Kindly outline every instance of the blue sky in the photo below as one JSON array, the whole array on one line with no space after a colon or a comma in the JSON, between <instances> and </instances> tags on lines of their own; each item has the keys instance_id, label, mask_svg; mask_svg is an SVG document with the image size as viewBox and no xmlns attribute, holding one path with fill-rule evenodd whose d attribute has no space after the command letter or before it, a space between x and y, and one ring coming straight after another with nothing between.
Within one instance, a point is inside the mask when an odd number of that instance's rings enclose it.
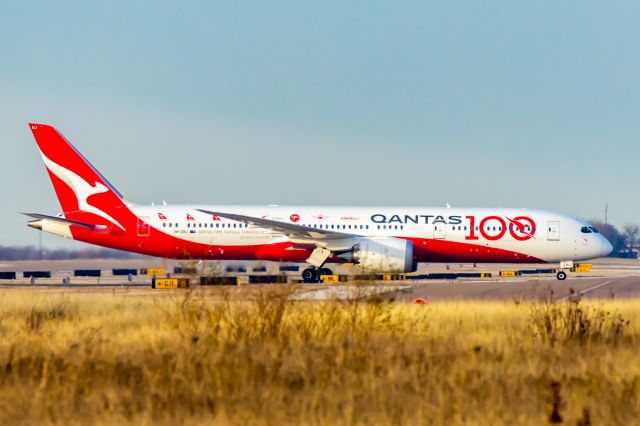
<instances>
[{"instance_id":1,"label":"blue sky","mask_svg":"<svg viewBox=\"0 0 640 426\"><path fill-rule=\"evenodd\" d=\"M640 151L640 39L637 35L640 7L637 2L431 2L427 1L365 2L29 2L3 2L0 24L0 103L2 203L0 217L5 225L0 244L36 244L38 236L16 211L57 212L59 208L26 123L32 121L54 124L128 198L137 202L282 204L506 206L548 208L587 218L602 218L605 203L609 201L609 221L617 225L640 221L636 165ZM76 247L55 237L45 237L46 246Z\"/></svg>"}]
</instances>

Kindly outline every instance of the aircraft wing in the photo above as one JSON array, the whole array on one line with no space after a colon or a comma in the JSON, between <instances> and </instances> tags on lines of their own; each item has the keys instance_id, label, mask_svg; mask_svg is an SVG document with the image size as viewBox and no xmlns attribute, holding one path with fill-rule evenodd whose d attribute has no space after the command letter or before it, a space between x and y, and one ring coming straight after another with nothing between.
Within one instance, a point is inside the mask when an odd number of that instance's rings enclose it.
<instances>
[{"instance_id":1,"label":"aircraft wing","mask_svg":"<svg viewBox=\"0 0 640 426\"><path fill-rule=\"evenodd\" d=\"M281 233L289 237L302 240L309 240L309 242L345 239L358 236L357 234L342 232L338 232L331 230L319 229L267 219L260 218L231 213L228 213L198 209L201 213L209 214L240 222L249 223L264 228L270 229Z\"/></svg>"}]
</instances>

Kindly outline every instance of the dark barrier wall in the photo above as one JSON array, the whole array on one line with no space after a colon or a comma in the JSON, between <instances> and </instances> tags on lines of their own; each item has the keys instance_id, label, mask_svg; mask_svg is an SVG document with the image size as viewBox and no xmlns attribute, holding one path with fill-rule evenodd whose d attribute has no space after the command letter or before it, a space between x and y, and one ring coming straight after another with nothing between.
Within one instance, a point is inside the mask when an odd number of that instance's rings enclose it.
<instances>
[{"instance_id":1,"label":"dark barrier wall","mask_svg":"<svg viewBox=\"0 0 640 426\"><path fill-rule=\"evenodd\" d=\"M201 276L200 279L200 285L237 285L237 277L217 276Z\"/></svg>"},{"instance_id":2,"label":"dark barrier wall","mask_svg":"<svg viewBox=\"0 0 640 426\"><path fill-rule=\"evenodd\" d=\"M299 265L283 265L279 267L279 270L285 272L295 272L299 271L300 268Z\"/></svg>"},{"instance_id":3,"label":"dark barrier wall","mask_svg":"<svg viewBox=\"0 0 640 426\"><path fill-rule=\"evenodd\" d=\"M74 270L74 276L79 277L100 277L101 275L101 270L79 269L81 270Z\"/></svg>"},{"instance_id":4,"label":"dark barrier wall","mask_svg":"<svg viewBox=\"0 0 640 426\"><path fill-rule=\"evenodd\" d=\"M133 275L137 276L138 274L138 270L136 269L112 269L112 275L115 276L124 276Z\"/></svg>"},{"instance_id":5,"label":"dark barrier wall","mask_svg":"<svg viewBox=\"0 0 640 426\"><path fill-rule=\"evenodd\" d=\"M261 275L257 276L251 275L253 276L249 276L249 283L254 284L280 283L287 283L288 279L286 275Z\"/></svg>"},{"instance_id":6,"label":"dark barrier wall","mask_svg":"<svg viewBox=\"0 0 640 426\"><path fill-rule=\"evenodd\" d=\"M49 271L24 271L23 273L23 277L26 278L32 278L30 277L37 278L50 278L51 276L51 272Z\"/></svg>"},{"instance_id":7,"label":"dark barrier wall","mask_svg":"<svg viewBox=\"0 0 640 426\"><path fill-rule=\"evenodd\" d=\"M17 277L17 276L16 272L0 272L0 279L16 279Z\"/></svg>"},{"instance_id":8,"label":"dark barrier wall","mask_svg":"<svg viewBox=\"0 0 640 426\"><path fill-rule=\"evenodd\" d=\"M174 274L196 274L197 272L197 268L181 267L174 267Z\"/></svg>"}]
</instances>

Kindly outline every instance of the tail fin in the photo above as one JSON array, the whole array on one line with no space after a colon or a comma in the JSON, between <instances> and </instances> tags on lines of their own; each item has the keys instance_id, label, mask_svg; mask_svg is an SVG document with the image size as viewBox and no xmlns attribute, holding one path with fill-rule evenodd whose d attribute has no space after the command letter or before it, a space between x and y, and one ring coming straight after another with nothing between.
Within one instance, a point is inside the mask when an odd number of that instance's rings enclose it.
<instances>
[{"instance_id":1,"label":"tail fin","mask_svg":"<svg viewBox=\"0 0 640 426\"><path fill-rule=\"evenodd\" d=\"M65 217L71 217L92 223L99 224L115 225L124 231L124 226L113 217L115 209L127 206L122 196L55 128L49 125L30 123L30 127L36 141Z\"/></svg>"}]
</instances>

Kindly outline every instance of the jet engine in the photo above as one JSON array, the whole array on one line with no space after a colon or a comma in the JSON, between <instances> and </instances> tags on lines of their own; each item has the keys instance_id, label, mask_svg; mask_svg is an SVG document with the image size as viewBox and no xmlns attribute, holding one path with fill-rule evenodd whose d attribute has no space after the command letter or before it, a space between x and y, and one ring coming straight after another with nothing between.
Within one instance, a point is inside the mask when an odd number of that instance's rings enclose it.
<instances>
[{"instance_id":1,"label":"jet engine","mask_svg":"<svg viewBox=\"0 0 640 426\"><path fill-rule=\"evenodd\" d=\"M364 237L356 239L352 250L339 256L346 260L356 264L365 271L370 272L411 272L415 270L413 259L413 243L407 240L389 237Z\"/></svg>"}]
</instances>

